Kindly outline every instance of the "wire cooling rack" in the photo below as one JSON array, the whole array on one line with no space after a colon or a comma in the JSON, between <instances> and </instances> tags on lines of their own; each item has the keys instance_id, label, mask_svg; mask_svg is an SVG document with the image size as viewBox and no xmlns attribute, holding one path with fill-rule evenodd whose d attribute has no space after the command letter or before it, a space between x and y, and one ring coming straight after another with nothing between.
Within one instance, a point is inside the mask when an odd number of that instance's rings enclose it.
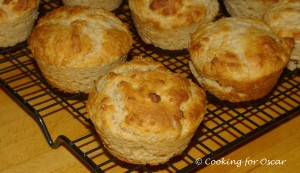
<instances>
[{"instance_id":1,"label":"wire cooling rack","mask_svg":"<svg viewBox=\"0 0 300 173\"><path fill-rule=\"evenodd\" d=\"M297 115L300 111L300 76L298 70L292 71L285 70L273 91L267 96L254 102L248 102L240 104L235 104L217 99L213 96L208 94L208 103L207 114L195 134L187 149L179 156L173 158L165 164L157 166L134 165L123 163L108 153L104 148L90 121L86 116L85 103L87 99L87 95L83 94L68 94L60 92L49 85L42 76L25 42L9 48L0 48L0 76L1 88L14 98L37 122L41 129L48 143L52 148L56 148L62 145L66 147L94 172L114 172L122 170L125 172L156 172L162 170L168 172L190 172L196 169L201 169L205 164L197 162L197 159L205 159L209 158L214 159L242 144L272 127ZM138 56L149 56L162 63L173 72L181 73L188 78L193 78L188 67L189 55L187 51L166 51L144 44L137 35L130 16L130 11L126 1L122 5L115 13L119 18L129 26L135 41L129 57ZM78 136L67 136L60 126L64 126L68 127L68 120L71 117L80 123L85 133ZM50 0L43 0L40 7L40 15L60 6L60 1ZM60 122L53 122L53 116L59 116ZM48 129L48 124L51 124L51 129Z\"/></svg>"}]
</instances>

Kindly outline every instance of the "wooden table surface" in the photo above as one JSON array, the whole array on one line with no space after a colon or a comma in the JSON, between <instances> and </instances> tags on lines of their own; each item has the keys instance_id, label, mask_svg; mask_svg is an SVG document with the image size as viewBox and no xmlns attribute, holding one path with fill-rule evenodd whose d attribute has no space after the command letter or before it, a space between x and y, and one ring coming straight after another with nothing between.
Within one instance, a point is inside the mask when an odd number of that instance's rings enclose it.
<instances>
[{"instance_id":1,"label":"wooden table surface","mask_svg":"<svg viewBox=\"0 0 300 173\"><path fill-rule=\"evenodd\" d=\"M14 173L18 172L27 173L38 173L57 172L65 173L84 172L91 172L77 158L68 151L65 147L61 146L57 149L51 149L48 145L40 129L34 120L2 90L0 90L0 110L1 114L0 119L0 172ZM217 160L216 164L207 166L200 171L204 173L209 172L268 172L299 172L300 166L299 162L300 158L300 130L299 132L300 116L296 117L277 127L257 138L242 146L230 153ZM241 164L234 164L230 165L222 164L222 159L225 161L230 161L241 162ZM267 165L269 160L271 164L280 164L278 165ZM55 127L55 123L49 125ZM75 134L80 132L74 130Z\"/></svg>"}]
</instances>

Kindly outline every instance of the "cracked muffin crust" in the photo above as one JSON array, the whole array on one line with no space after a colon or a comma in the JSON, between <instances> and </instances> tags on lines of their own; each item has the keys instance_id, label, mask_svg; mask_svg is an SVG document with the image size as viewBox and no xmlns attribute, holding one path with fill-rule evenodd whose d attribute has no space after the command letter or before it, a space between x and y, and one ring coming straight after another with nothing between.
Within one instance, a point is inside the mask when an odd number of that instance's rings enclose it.
<instances>
[{"instance_id":1,"label":"cracked muffin crust","mask_svg":"<svg viewBox=\"0 0 300 173\"><path fill-rule=\"evenodd\" d=\"M79 5L80 6L86 6L100 8L104 8L105 10L112 11L116 9L120 6L123 1L124 0L62 0L63 4L69 6Z\"/></svg>"},{"instance_id":2,"label":"cracked muffin crust","mask_svg":"<svg viewBox=\"0 0 300 173\"><path fill-rule=\"evenodd\" d=\"M255 18L262 19L265 11L271 5L278 2L280 0L224 0L224 4L229 14L233 17L240 17Z\"/></svg>"},{"instance_id":3,"label":"cracked muffin crust","mask_svg":"<svg viewBox=\"0 0 300 173\"><path fill-rule=\"evenodd\" d=\"M0 0L0 47L4 47L13 46L19 43L24 41L28 38L31 33L38 15L39 0Z\"/></svg>"},{"instance_id":4,"label":"cracked muffin crust","mask_svg":"<svg viewBox=\"0 0 300 173\"><path fill-rule=\"evenodd\" d=\"M129 0L129 5L134 24L140 36L144 42L148 44L152 44L157 47L168 50L177 50L186 49L190 41L190 37L191 33L195 31L198 26L202 23L214 20L218 13L219 9L219 4L217 0L196 0L192 1L188 0Z\"/></svg>"},{"instance_id":5,"label":"cracked muffin crust","mask_svg":"<svg viewBox=\"0 0 300 173\"><path fill-rule=\"evenodd\" d=\"M132 42L131 34L125 24L111 13L105 10L91 7L69 6L62 6L48 13L38 20L38 24L34 29L29 41L29 47L32 52L35 59L44 76L51 85L63 91L71 93L82 92L88 93L92 88L96 79L100 76L104 75L114 66L125 61L128 52L131 48Z\"/></svg>"},{"instance_id":6,"label":"cracked muffin crust","mask_svg":"<svg viewBox=\"0 0 300 173\"><path fill-rule=\"evenodd\" d=\"M300 68L300 1L298 0L281 0L280 2L273 4L266 11L264 15L263 19L272 29L276 34L282 37L287 37L294 38L295 42L294 48L289 62L287 67L291 70L295 70L296 68Z\"/></svg>"},{"instance_id":7,"label":"cracked muffin crust","mask_svg":"<svg viewBox=\"0 0 300 173\"><path fill-rule=\"evenodd\" d=\"M161 64L149 58L143 58L139 57L117 66L107 75L96 83L96 88L90 93L87 104L87 109L88 115L94 124L96 129L99 134L104 145L107 150L121 160L129 163L140 164L147 164L156 165L168 161L171 157L181 154L187 146L204 116L206 107L206 99L205 92L196 84L178 74L172 73Z\"/></svg>"},{"instance_id":8,"label":"cracked muffin crust","mask_svg":"<svg viewBox=\"0 0 300 173\"><path fill-rule=\"evenodd\" d=\"M289 38L282 38L274 34L269 27L263 22L259 20L242 18L226 18L217 21L202 25L198 29L192 36L192 40L189 49L191 55L190 68L193 74L201 85L208 91L217 97L223 100L228 100L232 102L248 101L260 98L269 93L275 85L283 70L287 65L293 46L293 39Z\"/></svg>"}]
</instances>

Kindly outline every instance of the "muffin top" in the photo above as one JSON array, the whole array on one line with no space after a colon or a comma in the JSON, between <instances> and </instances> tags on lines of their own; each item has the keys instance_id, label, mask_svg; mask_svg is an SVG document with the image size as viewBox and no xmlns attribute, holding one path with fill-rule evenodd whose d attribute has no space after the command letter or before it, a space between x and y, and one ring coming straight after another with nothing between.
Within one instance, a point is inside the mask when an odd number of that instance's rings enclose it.
<instances>
[{"instance_id":1,"label":"muffin top","mask_svg":"<svg viewBox=\"0 0 300 173\"><path fill-rule=\"evenodd\" d=\"M279 2L274 4L267 9L264 16L264 21L268 24L269 24L273 31L277 34L282 37L291 37L295 39L300 41L300 1L298 0L282 0Z\"/></svg>"},{"instance_id":2,"label":"muffin top","mask_svg":"<svg viewBox=\"0 0 300 173\"><path fill-rule=\"evenodd\" d=\"M158 28L176 28L196 23L210 21L214 19L218 13L219 9L219 5L217 0L192 0L194 1L186 0L129 0L129 4L131 11L137 15L153 25Z\"/></svg>"},{"instance_id":3,"label":"muffin top","mask_svg":"<svg viewBox=\"0 0 300 173\"><path fill-rule=\"evenodd\" d=\"M133 140L147 140L155 141L180 139L183 136L187 136L192 135L203 118L206 106L206 101L205 92L198 86L194 83L176 73L172 73L161 64L152 60L151 58L143 58L139 57L116 67L105 77L96 83L96 90L90 93L87 105L89 116L101 133L112 135L117 135L121 134L125 138Z\"/></svg>"},{"instance_id":4,"label":"muffin top","mask_svg":"<svg viewBox=\"0 0 300 173\"><path fill-rule=\"evenodd\" d=\"M268 7L274 3L278 2L280 0L224 0L224 3L227 10L232 17L244 17L253 18L253 17L261 19L262 18L265 11Z\"/></svg>"},{"instance_id":5,"label":"muffin top","mask_svg":"<svg viewBox=\"0 0 300 173\"><path fill-rule=\"evenodd\" d=\"M130 49L132 44L132 39L131 34L125 24L113 14L105 10L91 7L75 6L62 6L48 13L38 20L38 24L34 29L29 41L29 46L35 58L46 62L51 65L60 66L79 68L96 66L105 63L112 63L121 57L125 56Z\"/></svg>"},{"instance_id":6,"label":"muffin top","mask_svg":"<svg viewBox=\"0 0 300 173\"><path fill-rule=\"evenodd\" d=\"M234 18L232 17L201 25L198 29L192 36L192 42L189 48L191 54L191 58L196 69L201 74L209 75L211 79L218 79L219 82L225 86L231 86L230 81L236 81L255 80L263 76L267 76L275 72L282 70L286 65L289 59L290 54L293 47L293 39L279 37L273 33L269 26L260 20L241 18Z\"/></svg>"},{"instance_id":7,"label":"muffin top","mask_svg":"<svg viewBox=\"0 0 300 173\"><path fill-rule=\"evenodd\" d=\"M24 13L31 12L29 11L35 10L38 8L40 0L0 0L0 23L6 20L11 18L20 17L24 15Z\"/></svg>"}]
</instances>

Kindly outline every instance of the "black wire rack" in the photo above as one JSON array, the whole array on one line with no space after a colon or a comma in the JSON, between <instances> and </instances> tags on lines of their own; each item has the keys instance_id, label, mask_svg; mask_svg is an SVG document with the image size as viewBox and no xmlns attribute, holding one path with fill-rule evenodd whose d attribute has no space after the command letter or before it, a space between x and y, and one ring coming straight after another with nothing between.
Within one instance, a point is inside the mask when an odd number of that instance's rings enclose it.
<instances>
[{"instance_id":1,"label":"black wire rack","mask_svg":"<svg viewBox=\"0 0 300 173\"><path fill-rule=\"evenodd\" d=\"M85 103L87 99L87 95L83 94L69 94L63 93L50 86L42 76L30 51L27 47L27 43L25 42L12 47L6 48L0 48L0 80L2 89L19 103L21 107L28 111L31 116L36 120L42 131L49 145L54 149L62 145L66 147L94 172L115 172L115 170L125 170L122 172L156 172L162 170L169 172L189 172L200 169L206 165L197 161L197 159L215 159L234 149L238 146L259 135L280 123L296 116L300 111L300 75L298 70L293 71L285 70L280 79L277 85L269 95L256 101L237 104L219 100L213 96L208 94L208 103L207 114L195 134L187 149L179 156L173 158L165 164L157 166L133 165L121 162L110 154L104 149L100 139L95 131L91 122L86 116ZM130 11L126 1L113 13L129 26L134 38L134 43L133 48L129 54L129 59L135 56L148 56L162 63L173 72L180 73L188 78L193 79L188 67L189 55L186 50L180 51L165 51L143 43L137 34L131 19ZM78 136L66 136L67 132L63 131L61 126L68 127L68 122L70 118L81 124L85 133ZM60 6L62 2L55 0L43 0L40 6L40 16L51 10ZM53 122L52 117L59 116L61 122ZM222 17L227 12L223 10L219 17ZM51 124L51 129L48 129L48 124ZM220 0L222 9L225 8ZM69 131L75 131L71 127Z\"/></svg>"}]
</instances>

